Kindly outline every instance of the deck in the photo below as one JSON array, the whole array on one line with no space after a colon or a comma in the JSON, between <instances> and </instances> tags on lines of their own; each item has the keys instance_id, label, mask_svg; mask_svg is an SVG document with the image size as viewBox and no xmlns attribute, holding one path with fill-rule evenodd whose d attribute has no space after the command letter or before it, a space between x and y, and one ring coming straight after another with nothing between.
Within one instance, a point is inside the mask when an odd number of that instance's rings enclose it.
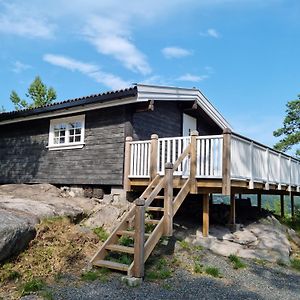
<instances>
[{"instance_id":1,"label":"deck","mask_svg":"<svg viewBox=\"0 0 300 300\"><path fill-rule=\"evenodd\" d=\"M225 130L223 135L199 136L194 132L194 136L184 137L158 138L157 134L152 135L151 140L143 141L133 141L127 138L127 148L125 182L127 190L148 186L150 180L157 174L164 176L164 167L166 163L174 163L188 146L194 147L195 158L191 166L191 155L186 156L175 171L174 169L173 187L182 187L185 181L190 175L191 168L195 168L196 193L202 194L209 193L220 193L224 195L230 195L234 193L267 194L287 194L300 195L300 161L295 158L270 148L240 135ZM191 144L192 139L196 140Z\"/></svg>"},{"instance_id":2,"label":"deck","mask_svg":"<svg viewBox=\"0 0 300 300\"><path fill-rule=\"evenodd\" d=\"M258 209L261 209L261 194L281 194L281 213L284 209L284 195L288 193L291 197L292 217L294 213L294 195L299 195L300 179L299 160L285 154L276 151L225 129L223 135L201 136L195 131L189 137L159 138L155 134L151 136L151 140L143 141L133 141L130 137L126 139L124 174L124 187L126 191L140 190L141 194L131 209L122 219L110 236L92 258L93 265L124 271L130 276L144 278L144 264L162 236L173 236L173 218L184 201L189 194L202 194L203 210L203 237L207 237L209 233L209 196L212 192L230 196L230 219L227 223L234 228L236 217L235 201L237 193L249 193L258 195ZM128 265L111 261L109 257L117 252L133 256L132 262ZM120 244L120 237L129 236L133 239L131 245L125 246ZM146 224L151 224L152 230L146 232Z\"/></svg>"}]
</instances>

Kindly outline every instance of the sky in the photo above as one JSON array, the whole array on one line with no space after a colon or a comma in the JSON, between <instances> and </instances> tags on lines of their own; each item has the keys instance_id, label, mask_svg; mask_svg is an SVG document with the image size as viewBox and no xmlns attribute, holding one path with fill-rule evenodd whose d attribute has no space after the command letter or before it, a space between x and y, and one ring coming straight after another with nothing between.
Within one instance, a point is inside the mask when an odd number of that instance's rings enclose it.
<instances>
[{"instance_id":1,"label":"sky","mask_svg":"<svg viewBox=\"0 0 300 300\"><path fill-rule=\"evenodd\" d=\"M296 99L300 91L300 0L138 0L124 1L118 0L42 0L0 0L0 103L7 111L14 109L9 99L10 91L15 90L24 98L28 87L37 74L46 84L57 89L57 101L128 87L134 83L143 83L184 87L195 87L201 90L229 122L235 131L270 146L277 142L271 133L282 125L287 101Z\"/></svg>"}]
</instances>

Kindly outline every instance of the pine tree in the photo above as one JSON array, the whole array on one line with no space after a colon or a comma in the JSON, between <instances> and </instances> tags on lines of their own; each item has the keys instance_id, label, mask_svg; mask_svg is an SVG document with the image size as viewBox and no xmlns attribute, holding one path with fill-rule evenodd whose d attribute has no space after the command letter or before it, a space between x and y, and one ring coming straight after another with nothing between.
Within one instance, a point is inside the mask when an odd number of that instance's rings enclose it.
<instances>
[{"instance_id":1,"label":"pine tree","mask_svg":"<svg viewBox=\"0 0 300 300\"><path fill-rule=\"evenodd\" d=\"M49 104L51 104L56 98L56 92L52 87L48 87L44 84L39 76L38 75L30 85L28 89L28 93L26 93L26 97L30 99L31 99L31 103L24 99L21 99L17 93L13 90L10 95L10 99L14 105L16 110L19 110L29 108L33 108L43 106Z\"/></svg>"},{"instance_id":2,"label":"pine tree","mask_svg":"<svg viewBox=\"0 0 300 300\"><path fill-rule=\"evenodd\" d=\"M274 148L281 151L285 151L289 150L294 146L300 144L300 95L298 95L298 99L288 102L286 106L286 115L283 122L283 127L276 130L272 133L276 137L283 137L280 141L274 145ZM296 149L296 155L300 157L300 149Z\"/></svg>"}]
</instances>

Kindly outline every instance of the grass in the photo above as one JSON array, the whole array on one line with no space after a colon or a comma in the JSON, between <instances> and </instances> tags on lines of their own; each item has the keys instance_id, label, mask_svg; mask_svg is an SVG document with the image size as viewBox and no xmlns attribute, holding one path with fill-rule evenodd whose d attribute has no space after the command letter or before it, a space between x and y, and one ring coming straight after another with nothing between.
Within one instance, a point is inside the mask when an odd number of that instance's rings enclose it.
<instances>
[{"instance_id":1,"label":"grass","mask_svg":"<svg viewBox=\"0 0 300 300\"><path fill-rule=\"evenodd\" d=\"M169 265L169 261L164 258L162 258L160 259L155 261L155 263L151 268L150 270L146 270L145 275L146 279L151 280L163 280L172 277L172 271Z\"/></svg>"},{"instance_id":2,"label":"grass","mask_svg":"<svg viewBox=\"0 0 300 300\"><path fill-rule=\"evenodd\" d=\"M23 296L31 294L31 293L40 291L44 289L45 289L46 285L44 281L44 280L37 278L33 278L33 279L25 283L21 286L21 296Z\"/></svg>"},{"instance_id":3,"label":"grass","mask_svg":"<svg viewBox=\"0 0 300 300\"><path fill-rule=\"evenodd\" d=\"M190 245L187 241L183 240L181 241L179 241L179 245L183 248L181 249L187 250L191 250L191 246Z\"/></svg>"},{"instance_id":4,"label":"grass","mask_svg":"<svg viewBox=\"0 0 300 300\"><path fill-rule=\"evenodd\" d=\"M92 281L99 280L102 282L107 282L108 278L108 276L109 270L106 268L100 268L96 270L93 270L87 271L81 274L81 279L85 281Z\"/></svg>"},{"instance_id":5,"label":"grass","mask_svg":"<svg viewBox=\"0 0 300 300\"><path fill-rule=\"evenodd\" d=\"M110 252L109 255L104 259L109 260L115 262L117 262L123 264L130 265L132 263L133 259L132 255L126 253Z\"/></svg>"},{"instance_id":6,"label":"grass","mask_svg":"<svg viewBox=\"0 0 300 300\"><path fill-rule=\"evenodd\" d=\"M216 278L220 278L222 277L220 272L218 268L214 267L206 267L205 269L205 273Z\"/></svg>"},{"instance_id":7,"label":"grass","mask_svg":"<svg viewBox=\"0 0 300 300\"><path fill-rule=\"evenodd\" d=\"M133 238L127 236L124 236L120 237L118 241L120 245L124 246L128 246L126 247L134 245L134 241Z\"/></svg>"},{"instance_id":8,"label":"grass","mask_svg":"<svg viewBox=\"0 0 300 300\"><path fill-rule=\"evenodd\" d=\"M241 269L246 267L246 264L240 260L240 258L233 254L230 254L232 255L228 255L230 256L228 257L230 261L233 265L233 268L236 269Z\"/></svg>"},{"instance_id":9,"label":"grass","mask_svg":"<svg viewBox=\"0 0 300 300\"><path fill-rule=\"evenodd\" d=\"M45 299L51 299L51 293L42 288L42 283L45 282L49 283L57 281L65 274L71 273L76 276L80 277L82 270L86 265L86 257L92 256L95 251L95 247L98 248L99 239L93 232L83 232L67 218L56 217L43 220L36 228L37 232L35 239L31 241L27 249L17 256L12 258L7 262L0 266L0 295L6 295L5 299L18 299L21 293L25 294L32 290L41 288L39 295L43 294Z\"/></svg>"},{"instance_id":10,"label":"grass","mask_svg":"<svg viewBox=\"0 0 300 300\"><path fill-rule=\"evenodd\" d=\"M194 272L197 273L203 273L203 265L198 262L195 262L194 267Z\"/></svg>"},{"instance_id":11,"label":"grass","mask_svg":"<svg viewBox=\"0 0 300 300\"><path fill-rule=\"evenodd\" d=\"M300 271L300 259L295 259L297 258L291 260L291 267L296 270L299 271Z\"/></svg>"},{"instance_id":12,"label":"grass","mask_svg":"<svg viewBox=\"0 0 300 300\"><path fill-rule=\"evenodd\" d=\"M105 242L109 236L109 235L106 230L102 227L97 227L93 229L93 232L98 236L100 241Z\"/></svg>"},{"instance_id":13,"label":"grass","mask_svg":"<svg viewBox=\"0 0 300 300\"><path fill-rule=\"evenodd\" d=\"M262 266L266 266L267 262L266 260L260 259L253 259L253 261L257 264Z\"/></svg>"}]
</instances>

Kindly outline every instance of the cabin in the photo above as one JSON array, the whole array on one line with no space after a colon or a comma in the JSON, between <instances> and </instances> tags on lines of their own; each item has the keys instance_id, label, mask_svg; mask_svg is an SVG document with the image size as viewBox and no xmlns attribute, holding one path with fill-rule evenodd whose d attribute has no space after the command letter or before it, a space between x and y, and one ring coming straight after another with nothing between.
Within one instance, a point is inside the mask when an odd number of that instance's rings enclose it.
<instances>
[{"instance_id":1,"label":"cabin","mask_svg":"<svg viewBox=\"0 0 300 300\"><path fill-rule=\"evenodd\" d=\"M211 194L217 193L230 196L230 219L228 223L234 227L236 220L236 194L257 194L258 209L261 209L261 194L281 195L282 214L284 207L284 195L291 195L292 216L294 212L294 195L300 195L300 161L241 135L235 133L228 122L199 90L173 87L166 87L137 84L126 89L73 99L37 108L0 114L0 184L15 183L49 183L57 185L87 186L125 195L134 192L139 194L132 207L92 259L94 265L125 271L130 275L139 278L143 277L145 262L162 236L171 236L173 231L173 218L188 195L198 195L203 207L203 237L209 236L209 200ZM125 265L106 259L111 253L126 253L133 256L131 265ZM131 247L118 245L119 236L129 236L134 241ZM150 232L145 232L145 224L151 224L154 229ZM158 217L149 219L148 215L153 212Z\"/></svg>"}]
</instances>

